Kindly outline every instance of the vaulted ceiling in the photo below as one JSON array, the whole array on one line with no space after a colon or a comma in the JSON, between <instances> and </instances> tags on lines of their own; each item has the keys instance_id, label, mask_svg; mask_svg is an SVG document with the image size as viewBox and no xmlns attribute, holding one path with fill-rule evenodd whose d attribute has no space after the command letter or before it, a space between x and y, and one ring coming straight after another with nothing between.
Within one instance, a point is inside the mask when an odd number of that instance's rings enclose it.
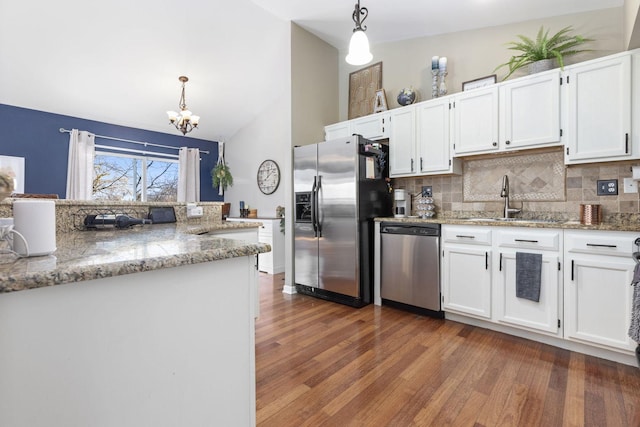
<instances>
[{"instance_id":1,"label":"vaulted ceiling","mask_svg":"<svg viewBox=\"0 0 640 427\"><path fill-rule=\"evenodd\" d=\"M169 133L178 133L167 122L165 110L177 110L180 91L179 75L187 75L187 106L201 117L201 127L189 136L205 139L229 138L278 98L288 85L286 48L289 44L288 21L293 21L339 49L346 48L353 26L351 19L355 1L335 0L310 1L292 0L215 0L180 3L157 0L90 2L83 0L59 0L54 2L0 0L0 103ZM400 0L361 0L361 6L369 9L367 33L372 44L471 29L571 13L621 6L624 0L455 0L436 2Z\"/></svg>"}]
</instances>

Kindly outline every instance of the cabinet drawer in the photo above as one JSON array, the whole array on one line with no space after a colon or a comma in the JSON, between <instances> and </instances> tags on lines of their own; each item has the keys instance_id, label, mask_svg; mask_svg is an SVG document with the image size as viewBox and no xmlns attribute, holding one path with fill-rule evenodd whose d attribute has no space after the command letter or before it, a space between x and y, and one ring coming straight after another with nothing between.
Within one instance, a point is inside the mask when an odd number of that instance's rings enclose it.
<instances>
[{"instance_id":1,"label":"cabinet drawer","mask_svg":"<svg viewBox=\"0 0 640 427\"><path fill-rule=\"evenodd\" d=\"M499 247L517 248L546 250L552 250L556 251L560 249L560 244L561 230L534 230L523 228L516 230L506 230L497 232L496 240Z\"/></svg>"},{"instance_id":2,"label":"cabinet drawer","mask_svg":"<svg viewBox=\"0 0 640 427\"><path fill-rule=\"evenodd\" d=\"M568 252L573 253L586 253L590 254L629 257L636 249L634 242L637 237L640 237L640 233L595 232L565 232L565 246Z\"/></svg>"},{"instance_id":3,"label":"cabinet drawer","mask_svg":"<svg viewBox=\"0 0 640 427\"><path fill-rule=\"evenodd\" d=\"M480 245L491 245L491 229L479 226L477 227L471 227L443 226L442 231L442 237L444 242L469 244Z\"/></svg>"}]
</instances>

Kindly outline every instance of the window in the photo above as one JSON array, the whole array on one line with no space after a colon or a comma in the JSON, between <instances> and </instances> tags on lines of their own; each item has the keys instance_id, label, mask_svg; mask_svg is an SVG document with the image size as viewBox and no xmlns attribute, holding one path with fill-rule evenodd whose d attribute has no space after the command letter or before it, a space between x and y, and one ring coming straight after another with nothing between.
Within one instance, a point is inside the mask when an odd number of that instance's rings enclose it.
<instances>
[{"instance_id":1,"label":"window","mask_svg":"<svg viewBox=\"0 0 640 427\"><path fill-rule=\"evenodd\" d=\"M102 152L96 151L94 163L93 200L149 201L165 202L177 200L177 192L179 165L177 160L155 158L140 156Z\"/></svg>"}]
</instances>

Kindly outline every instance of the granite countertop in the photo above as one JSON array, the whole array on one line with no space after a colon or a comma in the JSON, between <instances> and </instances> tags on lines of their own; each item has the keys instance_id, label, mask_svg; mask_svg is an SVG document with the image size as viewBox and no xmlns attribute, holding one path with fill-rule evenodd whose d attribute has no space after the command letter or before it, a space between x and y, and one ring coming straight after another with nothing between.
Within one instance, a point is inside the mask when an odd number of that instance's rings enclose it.
<instances>
[{"instance_id":1,"label":"granite countertop","mask_svg":"<svg viewBox=\"0 0 640 427\"><path fill-rule=\"evenodd\" d=\"M269 252L271 248L268 244L254 243L217 237L213 232L233 229L258 227L260 223L214 223L206 225L192 226L169 224L158 224L146 226L135 226L126 230L109 229L63 233L57 234L57 249L52 255L39 257L19 258L12 254L0 254L0 293L23 290L121 275L151 270L212 261Z\"/></svg>"},{"instance_id":2,"label":"granite countertop","mask_svg":"<svg viewBox=\"0 0 640 427\"><path fill-rule=\"evenodd\" d=\"M512 227L545 228L566 229L575 229L599 231L640 231L640 222L633 218L621 218L614 221L604 222L598 225L586 225L574 220L560 220L547 217L534 219L527 219L515 218L507 220L480 217L476 218L462 218L448 217L427 219L423 219L416 217L397 218L393 217L380 217L375 219L376 222L390 222L414 224L429 223L456 225L462 225Z\"/></svg>"}]
</instances>

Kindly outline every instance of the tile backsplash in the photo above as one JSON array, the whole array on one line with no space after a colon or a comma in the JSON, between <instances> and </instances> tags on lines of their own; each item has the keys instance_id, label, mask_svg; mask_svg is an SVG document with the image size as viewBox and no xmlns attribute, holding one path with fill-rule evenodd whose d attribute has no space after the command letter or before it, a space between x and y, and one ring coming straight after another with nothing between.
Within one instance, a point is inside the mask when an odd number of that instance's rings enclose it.
<instances>
[{"instance_id":1,"label":"tile backsplash","mask_svg":"<svg viewBox=\"0 0 640 427\"><path fill-rule=\"evenodd\" d=\"M463 174L459 176L428 176L393 179L393 188L405 188L411 195L418 195L423 185L433 186L433 193L438 215L446 217L484 215L501 216L504 202L500 195L503 175L509 176L511 207L522 208L521 217L534 217L539 213L552 214L565 220L579 220L579 204L602 204L603 218L639 213L639 193L623 193L623 179L632 177L631 165L640 165L640 160L565 166L562 150L555 149L550 151L535 151L508 155L469 157L463 161ZM597 180L618 179L618 196L600 196L596 194ZM412 214L416 213L412 203Z\"/></svg>"}]
</instances>

